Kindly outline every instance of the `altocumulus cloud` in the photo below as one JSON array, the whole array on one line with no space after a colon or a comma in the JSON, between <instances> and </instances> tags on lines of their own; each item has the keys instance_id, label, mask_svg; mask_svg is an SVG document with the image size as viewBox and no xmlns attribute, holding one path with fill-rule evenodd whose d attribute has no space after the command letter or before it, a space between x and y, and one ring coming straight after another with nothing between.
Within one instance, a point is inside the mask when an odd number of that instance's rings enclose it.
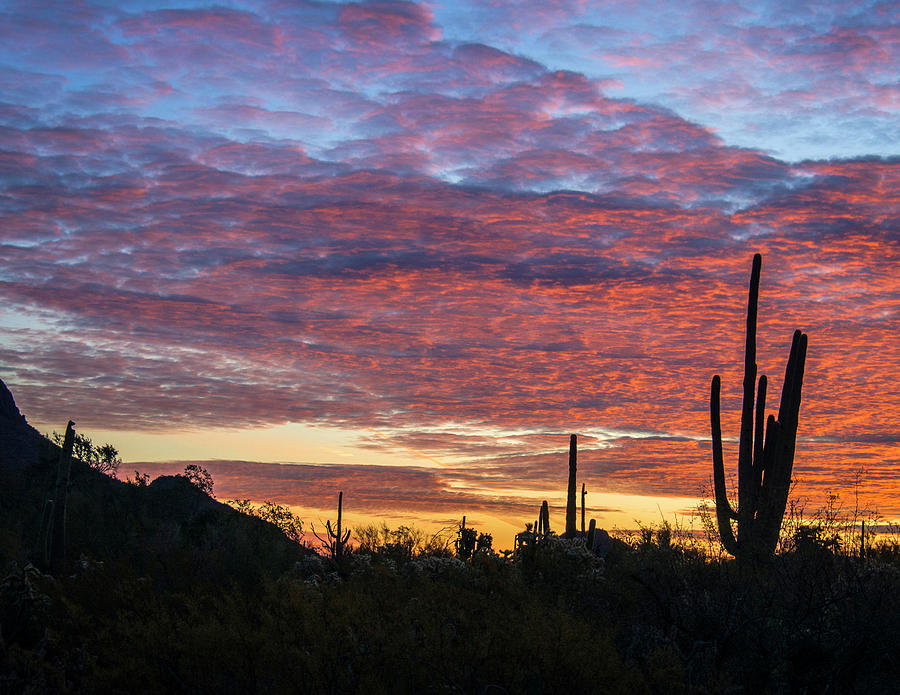
<instances>
[{"instance_id":1,"label":"altocumulus cloud","mask_svg":"<svg viewBox=\"0 0 900 695\"><path fill-rule=\"evenodd\" d=\"M867 466L880 495L896 483L900 402L897 375L900 159L860 154L897 115L890 79L898 44L879 24L855 13L839 25L774 9L751 21L734 8L690 3L689 14L706 16L707 41L686 33L656 34L644 52L613 14L603 27L574 6L531 8L549 14L510 43L505 5L462 16L407 2L335 3L273 2L154 10L134 3L48 7L11 3L2 16L0 142L0 290L5 301L0 358L25 412L40 422L64 422L78 403L81 426L152 429L230 425L252 427L293 421L379 429L414 448L469 461L496 476L550 483L554 440L570 430L588 433L584 467L611 489L690 495L708 474L706 395L712 372L724 375L728 431L736 432L746 267L754 250L764 254L760 365L772 378L780 375L793 327L806 329L812 340L801 435L810 438L797 469L820 486L851 467ZM745 136L770 118L782 118L786 139L801 112L821 131L836 118L873 128L841 158L780 157ZM690 64L697 81L646 97L628 96L626 85L647 84L649 68L672 74ZM541 46L594 42L594 62L550 63ZM766 79L733 80L741 55L765 56ZM736 122L715 132L703 119L709 101L737 113ZM499 23L494 39L476 19L487 12ZM475 431L519 432L502 443ZM804 88L775 89L782 76ZM713 24L741 29L725 39ZM773 106L758 110L758 93ZM834 72L838 55L849 67Z\"/></svg>"}]
</instances>

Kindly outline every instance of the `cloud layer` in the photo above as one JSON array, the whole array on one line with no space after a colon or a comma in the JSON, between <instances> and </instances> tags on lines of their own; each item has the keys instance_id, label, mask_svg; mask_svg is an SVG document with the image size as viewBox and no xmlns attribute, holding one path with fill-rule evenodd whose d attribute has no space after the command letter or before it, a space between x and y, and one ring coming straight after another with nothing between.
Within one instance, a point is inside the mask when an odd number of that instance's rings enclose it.
<instances>
[{"instance_id":1,"label":"cloud layer","mask_svg":"<svg viewBox=\"0 0 900 695\"><path fill-rule=\"evenodd\" d=\"M694 3L688 12L707 17L699 30L662 36L623 4L605 25L586 15L580 4L499 3L458 15L430 5L401 2L337 3L276 2L156 9L139 6L9 4L2 20L0 132L0 360L26 415L39 422L63 422L77 410L81 427L157 430L309 422L390 433L390 442L373 436L370 447L402 446L479 470L478 486L508 488L511 480L556 486L559 443L569 431L586 434L585 468L610 490L691 496L708 476L708 384L713 373L723 374L727 433L737 433L744 304L751 254L763 253L760 370L780 379L794 327L811 335L797 471L818 489L843 485L849 471L865 466L880 504L890 507L898 471L900 331L900 161L888 125L896 126L897 25L849 9L830 18ZM775 144L808 115L814 135L831 122L872 129L832 149L830 159L774 158L763 134L753 148L726 133L748 133L777 118L788 124L771 135ZM593 45L598 55L591 65L546 57L547 48ZM681 77L648 98L627 97L626 85L646 87L655 72ZM717 134L699 115L733 110L735 122Z\"/></svg>"}]
</instances>

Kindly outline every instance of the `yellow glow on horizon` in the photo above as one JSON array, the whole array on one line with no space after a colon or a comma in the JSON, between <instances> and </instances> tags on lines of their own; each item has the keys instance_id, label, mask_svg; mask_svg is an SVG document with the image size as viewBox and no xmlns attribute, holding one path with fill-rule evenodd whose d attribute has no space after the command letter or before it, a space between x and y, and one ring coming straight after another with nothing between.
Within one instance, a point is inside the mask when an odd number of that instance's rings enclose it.
<instances>
[{"instance_id":1,"label":"yellow glow on horizon","mask_svg":"<svg viewBox=\"0 0 900 695\"><path fill-rule=\"evenodd\" d=\"M166 432L153 432L129 430L79 429L76 422L76 431L91 438L95 444L110 443L118 450L125 466L130 462L158 462L178 460L239 460L276 463L314 463L397 466L412 465L421 467L423 454L395 445L393 452L359 446L360 442L373 431L290 423L266 428L244 429L223 428ZM39 423L34 426L41 432L59 431L58 426ZM436 460L426 457L435 465Z\"/></svg>"},{"instance_id":2,"label":"yellow glow on horizon","mask_svg":"<svg viewBox=\"0 0 900 695\"><path fill-rule=\"evenodd\" d=\"M691 524L688 513L697 506L699 499L678 497L653 497L612 493L597 493L600 503L595 502L593 507L617 507L617 511L591 513L592 505L586 505L586 524L592 518L596 518L598 529L631 531L640 526L657 526L665 522L690 528ZM343 528L357 528L361 526L386 524L391 530L403 525L416 527L431 535L450 526L456 527L464 514L455 517L438 514L416 515L407 513L401 509L386 509L378 514L363 514L352 509L352 496L345 491L342 515ZM525 524L534 521L538 515L539 501L534 508L534 519L515 519L492 514L481 508L465 515L467 526L492 535L494 550L512 549L515 535L525 529ZM311 532L313 522L321 536L326 519L335 522L337 499L323 501L323 506L288 505L303 521L309 543L316 541ZM555 500L548 499L551 505L550 524L552 530L560 534L565 528L564 510L554 507L555 503L565 506L565 496ZM504 498L485 492L502 504ZM535 499L547 499L547 495L536 495ZM699 530L700 524L695 522L692 527ZM263 500L251 500L256 505ZM577 518L580 525L580 506ZM355 545L355 536L350 541Z\"/></svg>"}]
</instances>

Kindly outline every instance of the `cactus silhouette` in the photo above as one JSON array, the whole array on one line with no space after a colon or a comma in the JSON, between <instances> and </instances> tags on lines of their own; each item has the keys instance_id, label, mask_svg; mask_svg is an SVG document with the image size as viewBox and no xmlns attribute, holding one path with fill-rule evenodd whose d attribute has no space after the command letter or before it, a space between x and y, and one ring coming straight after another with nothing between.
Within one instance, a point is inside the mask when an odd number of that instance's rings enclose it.
<instances>
[{"instance_id":1,"label":"cactus silhouette","mask_svg":"<svg viewBox=\"0 0 900 695\"><path fill-rule=\"evenodd\" d=\"M45 565L54 576L59 576L64 569L66 548L66 510L71 464L75 438L74 422L68 421L66 430L58 461L57 474L53 499L47 501L45 508L45 517L47 525L44 530L45 539L42 545L42 559Z\"/></svg>"},{"instance_id":2,"label":"cactus silhouette","mask_svg":"<svg viewBox=\"0 0 900 695\"><path fill-rule=\"evenodd\" d=\"M565 538L573 538L577 535L576 520L576 480L577 458L577 438L575 434L570 435L569 458L569 465L566 514L565 533Z\"/></svg>"},{"instance_id":3,"label":"cactus silhouette","mask_svg":"<svg viewBox=\"0 0 900 695\"><path fill-rule=\"evenodd\" d=\"M788 498L794 457L802 386L807 348L807 335L798 330L794 332L784 380L777 420L773 414L765 419L766 375L761 375L757 385L756 335L761 256L757 253L753 258L747 311L744 379L738 461L738 510L733 509L727 497L725 480L720 415L721 376L716 375L712 378L710 404L716 513L720 538L726 550L738 559L760 559L774 554ZM732 526L732 520L737 520L737 535Z\"/></svg>"},{"instance_id":4,"label":"cactus silhouette","mask_svg":"<svg viewBox=\"0 0 900 695\"><path fill-rule=\"evenodd\" d=\"M476 529L466 527L466 517L462 516L462 521L458 529L458 536L456 542L456 546L457 556L464 561L470 559L475 552L478 540L478 535Z\"/></svg>"},{"instance_id":5,"label":"cactus silhouette","mask_svg":"<svg viewBox=\"0 0 900 695\"><path fill-rule=\"evenodd\" d=\"M585 534L585 508L586 488L583 482L581 492L581 534L583 538Z\"/></svg>"},{"instance_id":6,"label":"cactus silhouette","mask_svg":"<svg viewBox=\"0 0 900 695\"><path fill-rule=\"evenodd\" d=\"M548 502L544 499L540 511L538 528L538 532L537 534L538 538L546 537L550 533L549 514L549 509Z\"/></svg>"},{"instance_id":7,"label":"cactus silhouette","mask_svg":"<svg viewBox=\"0 0 900 695\"><path fill-rule=\"evenodd\" d=\"M318 540L322 543L323 547L327 548L334 560L340 562L343 557L347 542L351 532L350 528L342 535L342 500L343 492L340 490L339 495L337 520L335 528L332 527L330 519L326 521L326 537L324 538L318 535L313 527L313 533Z\"/></svg>"}]
</instances>

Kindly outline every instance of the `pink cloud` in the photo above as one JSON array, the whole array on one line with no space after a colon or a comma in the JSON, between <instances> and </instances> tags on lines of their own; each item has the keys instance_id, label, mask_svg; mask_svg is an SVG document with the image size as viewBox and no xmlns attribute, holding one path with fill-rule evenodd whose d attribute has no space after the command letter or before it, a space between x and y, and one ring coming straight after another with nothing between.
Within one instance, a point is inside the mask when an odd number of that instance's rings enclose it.
<instances>
[{"instance_id":1,"label":"pink cloud","mask_svg":"<svg viewBox=\"0 0 900 695\"><path fill-rule=\"evenodd\" d=\"M345 4L340 7L338 21L345 35L359 45L370 47L385 45L396 46L397 42L410 42L432 41L440 38L440 30L432 24L432 14L425 6L410 2L385 0L380 0L375 2Z\"/></svg>"}]
</instances>

